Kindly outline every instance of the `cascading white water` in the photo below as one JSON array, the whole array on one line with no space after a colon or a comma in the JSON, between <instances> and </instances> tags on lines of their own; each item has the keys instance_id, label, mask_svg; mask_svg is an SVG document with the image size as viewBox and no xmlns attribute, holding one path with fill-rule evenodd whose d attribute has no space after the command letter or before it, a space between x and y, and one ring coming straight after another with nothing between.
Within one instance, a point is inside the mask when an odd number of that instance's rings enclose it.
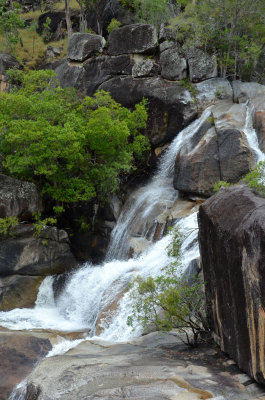
<instances>
[{"instance_id":1,"label":"cascading white water","mask_svg":"<svg viewBox=\"0 0 265 400\"><path fill-rule=\"evenodd\" d=\"M35 309L17 309L0 313L0 325L10 329L18 330L27 329L51 329L64 331L88 330L93 334L98 315L103 310L113 301L118 294L124 292L132 278L138 275L144 276L151 275L155 276L171 261L166 249L170 240L169 234L154 244L138 258L125 261L114 260L99 266L93 266L86 264L72 275L62 293L55 303L46 297L46 293L50 292L52 287L52 277L47 277L41 285ZM114 340L127 340L137 335L140 330L132 331L126 324L126 319L130 312L131 307L128 293L121 299L118 312L113 315L114 321L102 322L103 330L100 335L103 339ZM178 222L183 233L193 231L184 242L182 251L185 256L184 269L191 260L199 256L198 244L193 241L197 234L196 212Z\"/></svg>"},{"instance_id":2,"label":"cascading white water","mask_svg":"<svg viewBox=\"0 0 265 400\"><path fill-rule=\"evenodd\" d=\"M115 227L112 232L110 244L106 259L108 260L117 259L127 259L129 248L129 238L131 234L135 235L144 236L147 230L156 217L171 207L178 196L178 192L173 188L173 177L175 158L181 147L191 140L192 137L211 114L210 107L204 111L200 118L195 121L179 133L162 156L156 173L152 179L147 185L136 191L129 197L123 209Z\"/></svg>"},{"instance_id":3,"label":"cascading white water","mask_svg":"<svg viewBox=\"0 0 265 400\"><path fill-rule=\"evenodd\" d=\"M144 235L145 229L139 227L139 223L149 220L153 222L164 210L170 208L177 198L177 192L173 187L173 175L175 158L182 144L190 140L209 116L211 112L209 107L200 117L181 132L171 144L161 159L158 171L149 184L134 193L124 207L113 234L110 249L108 253L108 261L98 266L87 264L72 274L59 298L54 301L52 286L53 278L49 277L45 279L40 288L36 304L34 309L15 309L8 312L0 312L0 325L10 329L52 329L66 331L86 330L94 334L98 317L103 310L120 296L118 311L110 313L107 321L102 317L100 336L110 340L126 340L140 333L140 328L133 332L126 324L126 319L131 309L129 293L124 294L132 277L138 275L147 276L148 274L157 275L170 261L166 248L170 239L168 235L152 245L137 258L125 260L126 248L130 233L137 231ZM194 242L195 230L183 244L184 264L187 265L190 260L199 256L198 245ZM184 232L197 227L196 214L183 218L179 225Z\"/></svg>"},{"instance_id":4,"label":"cascading white water","mask_svg":"<svg viewBox=\"0 0 265 400\"><path fill-rule=\"evenodd\" d=\"M252 151L257 163L265 160L265 154L261 151L259 146L258 139L256 131L253 126L253 116L254 108L252 104L248 102L246 104L246 119L245 123L244 132L247 138L249 145L252 150Z\"/></svg>"},{"instance_id":5,"label":"cascading white water","mask_svg":"<svg viewBox=\"0 0 265 400\"><path fill-rule=\"evenodd\" d=\"M124 206L116 226L113 232L106 262L98 266L87 264L72 274L59 298L55 302L52 287L54 277L47 277L42 283L34 309L17 309L7 312L0 312L0 325L10 329L18 330L27 329L52 329L64 331L73 331L84 330L92 336L96 333L96 324L100 327L99 334L102 339L110 341L126 341L141 334L140 325L134 331L126 324L127 316L131 314L132 307L130 295L130 291L126 290L131 279L137 275L144 277L151 275L155 277L160 273L162 268L169 264L171 260L167 253L167 249L170 239L169 234L150 246L139 257L126 260L129 248L129 240L131 236L144 236L156 218L172 207L178 196L177 192L173 187L173 175L175 158L182 145L187 143L211 114L211 109L207 108L199 119L183 130L175 139L161 158L158 171L149 184L133 193L129 198ZM197 240L197 216L195 212L178 222L181 230L185 234L190 233L182 244L183 261L182 269L178 273L182 273L192 260L200 256ZM265 156L259 148L257 136L252 123L252 109L250 105L246 104L247 109L246 122L244 129L249 144L257 161L263 161ZM65 340L55 346L48 355L49 357L66 351L83 341L86 337L73 341ZM8 400L25 400L26 384L24 380L12 393ZM112 312L110 306L113 302L114 306Z\"/></svg>"}]
</instances>

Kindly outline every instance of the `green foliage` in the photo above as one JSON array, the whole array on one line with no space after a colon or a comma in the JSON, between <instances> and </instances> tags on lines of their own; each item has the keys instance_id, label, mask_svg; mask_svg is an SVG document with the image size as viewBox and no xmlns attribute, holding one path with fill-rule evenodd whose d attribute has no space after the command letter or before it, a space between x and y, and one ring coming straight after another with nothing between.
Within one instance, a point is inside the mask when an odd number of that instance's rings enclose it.
<instances>
[{"instance_id":1,"label":"green foliage","mask_svg":"<svg viewBox=\"0 0 265 400\"><path fill-rule=\"evenodd\" d=\"M133 7L138 21L147 23L152 24L158 27L169 19L171 13L170 6L170 2L167 0L133 0Z\"/></svg>"},{"instance_id":2,"label":"green foliage","mask_svg":"<svg viewBox=\"0 0 265 400\"><path fill-rule=\"evenodd\" d=\"M256 62L264 46L265 40L265 27L264 23L265 13L265 4L264 0L256 0L252 1L246 0L215 0L213 5L212 0L204 0L195 2L189 2L185 8L185 11L171 21L171 25L177 32L177 38L187 48L195 45L211 53L216 54L221 72L222 76L232 75L240 78L245 79L250 77Z\"/></svg>"},{"instance_id":3,"label":"green foliage","mask_svg":"<svg viewBox=\"0 0 265 400\"><path fill-rule=\"evenodd\" d=\"M193 100L194 104L195 103L197 102L197 98L196 95L197 95L195 86L193 86L191 82L190 82L188 78L184 79L179 83L183 86L183 88L187 89L191 93Z\"/></svg>"},{"instance_id":4,"label":"green foliage","mask_svg":"<svg viewBox=\"0 0 265 400\"><path fill-rule=\"evenodd\" d=\"M120 27L121 25L121 24L117 19L113 18L112 19L110 23L107 28L107 30L109 34L114 30Z\"/></svg>"},{"instance_id":5,"label":"green foliage","mask_svg":"<svg viewBox=\"0 0 265 400\"><path fill-rule=\"evenodd\" d=\"M45 230L47 226L56 225L57 221L57 219L52 217L48 217L44 219L41 219L41 213L38 212L34 214L35 221L33 224L34 228L35 226L35 231L34 236L36 237L40 237L41 233L43 233Z\"/></svg>"},{"instance_id":6,"label":"green foliage","mask_svg":"<svg viewBox=\"0 0 265 400\"><path fill-rule=\"evenodd\" d=\"M55 206L54 205L53 210L56 214L60 214L64 212L65 211L64 207L60 206Z\"/></svg>"},{"instance_id":7,"label":"green foliage","mask_svg":"<svg viewBox=\"0 0 265 400\"><path fill-rule=\"evenodd\" d=\"M204 302L203 284L198 278L194 278L194 283L190 285L180 277L178 271L181 261L181 245L183 237L175 227L171 232L171 242L168 248L168 254L174 258L174 262L170 263L167 267L163 268L161 274L155 278L151 277L143 278L139 276L133 281L132 286L131 298L133 299L133 311L126 321L129 326L133 326L136 321L141 324L145 330L155 330L168 331L176 327L185 337L184 342L191 346L197 346L200 335L208 329L205 318L203 314Z\"/></svg>"},{"instance_id":8,"label":"green foliage","mask_svg":"<svg viewBox=\"0 0 265 400\"><path fill-rule=\"evenodd\" d=\"M81 217L75 220L77 223L79 227L79 232L89 232L90 230L90 224L86 221L86 217L84 216Z\"/></svg>"},{"instance_id":9,"label":"green foliage","mask_svg":"<svg viewBox=\"0 0 265 400\"><path fill-rule=\"evenodd\" d=\"M12 237L14 236L14 232L13 232L15 228L18 224L19 222L17 217L6 217L4 218L0 218L0 238L6 238L10 236Z\"/></svg>"},{"instance_id":10,"label":"green foliage","mask_svg":"<svg viewBox=\"0 0 265 400\"><path fill-rule=\"evenodd\" d=\"M112 99L109 93L102 91L96 93L94 97L79 98L75 90L60 88L53 71L31 71L23 77L21 88L9 93L0 93L0 151L4 156L3 165L6 173L24 180L33 181L41 187L43 193L50 195L58 204L82 201L87 201L96 196L102 201L117 188L120 174L129 172L134 166L134 161L150 148L148 141L138 130L145 128L147 117L146 100L136 105L134 112L126 109Z\"/></svg>"},{"instance_id":11,"label":"green foliage","mask_svg":"<svg viewBox=\"0 0 265 400\"><path fill-rule=\"evenodd\" d=\"M227 90L226 87L218 85L216 85L215 94L216 97L220 99L221 99L227 94Z\"/></svg>"},{"instance_id":12,"label":"green foliage","mask_svg":"<svg viewBox=\"0 0 265 400\"><path fill-rule=\"evenodd\" d=\"M218 192L220 189L222 187L226 188L232 186L230 185L234 185L233 184L226 181L220 181L215 183L213 188L214 192Z\"/></svg>"},{"instance_id":13,"label":"green foliage","mask_svg":"<svg viewBox=\"0 0 265 400\"><path fill-rule=\"evenodd\" d=\"M255 168L249 173L247 174L243 180L247 183L249 187L255 189L261 196L265 197L265 161L261 162L259 162Z\"/></svg>"},{"instance_id":14,"label":"green foliage","mask_svg":"<svg viewBox=\"0 0 265 400\"><path fill-rule=\"evenodd\" d=\"M51 40L52 36L51 29L50 30L51 19L48 17L47 17L43 25L43 27L42 36L45 43L49 42Z\"/></svg>"},{"instance_id":15,"label":"green foliage","mask_svg":"<svg viewBox=\"0 0 265 400\"><path fill-rule=\"evenodd\" d=\"M24 21L20 19L19 10L19 5L16 1L11 3L7 0L0 0L0 34L2 39L4 39L4 50L9 52L13 50L14 46L19 42L20 36L18 30L24 26Z\"/></svg>"},{"instance_id":16,"label":"green foliage","mask_svg":"<svg viewBox=\"0 0 265 400\"><path fill-rule=\"evenodd\" d=\"M9 69L6 73L8 78L8 82L12 85L20 86L23 82L24 78L24 72L20 70L14 69Z\"/></svg>"}]
</instances>

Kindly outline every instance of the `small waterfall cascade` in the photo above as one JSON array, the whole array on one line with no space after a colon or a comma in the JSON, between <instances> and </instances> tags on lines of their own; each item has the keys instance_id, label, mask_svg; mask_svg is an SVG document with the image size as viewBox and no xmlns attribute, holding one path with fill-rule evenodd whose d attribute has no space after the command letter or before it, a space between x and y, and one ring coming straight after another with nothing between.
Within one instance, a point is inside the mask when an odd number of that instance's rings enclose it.
<instances>
[{"instance_id":1,"label":"small waterfall cascade","mask_svg":"<svg viewBox=\"0 0 265 400\"><path fill-rule=\"evenodd\" d=\"M148 184L132 193L127 200L121 212L115 228L112 233L111 241L105 262L96 266L86 263L79 269L71 274L62 292L57 299L54 299L53 286L53 277L48 277L42 282L34 309L15 309L8 312L0 312L0 325L13 330L42 329L52 329L60 331L84 331L84 338L72 341L66 340L56 345L46 357L50 357L62 353L89 338L99 338L113 342L127 341L142 334L141 325L133 329L127 325L126 320L132 309L132 302L128 288L132 279L138 275L146 277L151 275L155 277L172 261L168 254L167 249L170 242L170 235L163 236L166 218L169 216L174 205L178 201L178 193L173 187L173 178L175 158L181 147L189 141L211 114L211 106L202 113L200 118L192 123L178 135L161 157L157 172ZM197 238L197 212L191 209L191 213L178 221L179 230L187 236L182 245L183 263L178 273L182 274L191 261L199 257L199 250ZM265 154L261 152L252 119L253 111L251 105L246 104L246 120L244 131L257 162L265 160ZM128 259L131 242L136 239L143 242L147 240L148 246L138 256ZM9 400L24 400L26 393L26 381L22 381L10 395Z\"/></svg>"},{"instance_id":2,"label":"small waterfall cascade","mask_svg":"<svg viewBox=\"0 0 265 400\"><path fill-rule=\"evenodd\" d=\"M157 172L153 177L149 183L145 186L132 193L125 204L115 227L112 232L110 246L106 258L107 260L120 259L127 259L130 246L130 236L145 237L148 231L151 227L158 216L162 218L164 213L170 209L178 197L178 193L173 186L173 176L175 159L181 147L189 141L211 114L210 107L202 113L201 117L180 132L161 157Z\"/></svg>"},{"instance_id":3,"label":"small waterfall cascade","mask_svg":"<svg viewBox=\"0 0 265 400\"><path fill-rule=\"evenodd\" d=\"M245 104L246 108L246 119L245 123L244 132L247 138L249 145L252 150L256 163L260 162L265 160L265 154L261 151L259 146L258 139L256 131L253 126L253 116L254 108L252 104L248 102Z\"/></svg>"},{"instance_id":4,"label":"small waterfall cascade","mask_svg":"<svg viewBox=\"0 0 265 400\"><path fill-rule=\"evenodd\" d=\"M180 133L170 145L162 157L157 171L150 183L132 194L125 205L113 233L110 247L106 260L102 265L94 266L88 263L84 264L80 269L72 273L59 297L55 301L52 288L53 282L53 277L46 277L40 287L38 297L34 309L15 309L8 312L0 312L0 325L10 329L18 330L29 329L51 329L63 331L76 331L83 330L91 336L98 335L105 339L117 341L127 340L140 334L141 328L134 331L126 325L127 317L130 313L131 306L128 286L132 278L138 275L145 276L159 274L162 268L169 264L170 258L167 253L167 247L170 240L170 235L162 237L163 223L159 229L149 230L153 224L160 223L159 219L161 215L172 207L178 196L177 192L173 187L173 178L175 157L184 142L188 142L211 114L210 107L202 113L201 117L192 123ZM184 267L188 265L191 260L199 256L199 251L196 239L197 235L197 217L195 212L179 221L180 229L184 232L195 230L183 243ZM151 239L147 248L137 257L127 259L130 235L136 233L143 238L148 235ZM157 235L157 241L152 243L153 235Z\"/></svg>"},{"instance_id":5,"label":"small waterfall cascade","mask_svg":"<svg viewBox=\"0 0 265 400\"><path fill-rule=\"evenodd\" d=\"M8 400L24 400L26 395L27 388L27 384L26 380L23 380L22 382L17 385L9 397Z\"/></svg>"}]
</instances>

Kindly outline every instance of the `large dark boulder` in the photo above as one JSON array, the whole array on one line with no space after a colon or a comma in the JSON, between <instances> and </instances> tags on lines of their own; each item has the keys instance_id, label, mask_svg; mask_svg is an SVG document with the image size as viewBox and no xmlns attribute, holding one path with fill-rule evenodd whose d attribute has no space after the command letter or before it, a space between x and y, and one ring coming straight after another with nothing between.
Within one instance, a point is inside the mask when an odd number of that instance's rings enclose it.
<instances>
[{"instance_id":1,"label":"large dark boulder","mask_svg":"<svg viewBox=\"0 0 265 400\"><path fill-rule=\"evenodd\" d=\"M260 95L265 95L265 86L255 82L242 82L238 80L234 81L232 81L231 85L232 85L234 96L234 101L239 103L243 103Z\"/></svg>"},{"instance_id":2,"label":"large dark boulder","mask_svg":"<svg viewBox=\"0 0 265 400\"><path fill-rule=\"evenodd\" d=\"M94 94L98 87L104 82L117 75L129 75L132 73L132 69L134 62L133 58L130 55L110 56L103 55L98 57L89 59L82 64L75 63L64 60L55 68L55 72L62 88L70 87L74 87L78 90L90 96Z\"/></svg>"},{"instance_id":3,"label":"large dark boulder","mask_svg":"<svg viewBox=\"0 0 265 400\"><path fill-rule=\"evenodd\" d=\"M12 217L16 216L22 219L30 218L32 214L40 210L41 208L41 200L40 195L35 184L30 182L25 182L0 174L0 218L8 217Z\"/></svg>"},{"instance_id":4,"label":"large dark boulder","mask_svg":"<svg viewBox=\"0 0 265 400\"><path fill-rule=\"evenodd\" d=\"M57 40L61 39L64 35L65 27L66 27L65 16L65 12L61 11L49 11L45 13L40 15L38 19L38 23L37 32L40 35L44 35L45 31L45 23L47 23L47 19L49 18L50 22L48 31L49 37L45 36L44 37L46 42L51 41Z\"/></svg>"},{"instance_id":5,"label":"large dark boulder","mask_svg":"<svg viewBox=\"0 0 265 400\"><path fill-rule=\"evenodd\" d=\"M119 75L129 75L132 73L132 69L134 62L132 58L128 55L122 55L113 57L107 56L103 56L92 59L90 59L84 63L84 73L83 77L84 85L87 95L92 95L97 89L101 84L110 79L114 76Z\"/></svg>"},{"instance_id":6,"label":"large dark boulder","mask_svg":"<svg viewBox=\"0 0 265 400\"><path fill-rule=\"evenodd\" d=\"M220 181L220 167L218 149L217 136L216 131L212 123L206 121L196 133L195 137L191 141L189 145L183 146L176 157L174 179L174 186L176 189L186 193L190 193L199 195L208 196L212 194L214 183Z\"/></svg>"},{"instance_id":7,"label":"large dark boulder","mask_svg":"<svg viewBox=\"0 0 265 400\"><path fill-rule=\"evenodd\" d=\"M201 261L205 280L207 303L207 310L211 327L219 341L222 350L230 355L237 363L240 368L261 383L265 384L264 355L265 299L265 199L257 196L247 186L236 186L226 189L222 189L214 196L209 199L199 208L199 239L201 255Z\"/></svg>"},{"instance_id":8,"label":"large dark boulder","mask_svg":"<svg viewBox=\"0 0 265 400\"><path fill-rule=\"evenodd\" d=\"M149 118L146 130L146 134L150 139L152 144L155 146L170 140L192 120L197 116L197 104L194 100L190 92L178 82L164 81L161 77L147 78L140 78L134 79L130 77L115 77L107 81L98 88L110 92L113 98L124 106L128 107L132 107L144 98L148 98Z\"/></svg>"},{"instance_id":9,"label":"large dark boulder","mask_svg":"<svg viewBox=\"0 0 265 400\"><path fill-rule=\"evenodd\" d=\"M211 55L197 48L190 48L187 52L186 56L188 61L190 81L194 82L198 82L212 78L218 77L217 64L215 55Z\"/></svg>"},{"instance_id":10,"label":"large dark boulder","mask_svg":"<svg viewBox=\"0 0 265 400\"><path fill-rule=\"evenodd\" d=\"M7 70L12 69L22 69L22 66L18 60L13 56L9 54L1 53L0 54L0 75L5 75Z\"/></svg>"},{"instance_id":11,"label":"large dark boulder","mask_svg":"<svg viewBox=\"0 0 265 400\"><path fill-rule=\"evenodd\" d=\"M33 276L15 275L11 275L13 276L0 277L0 311L6 311L11 310L17 308L33 308L37 297L40 285L45 277L41 276Z\"/></svg>"},{"instance_id":12,"label":"large dark boulder","mask_svg":"<svg viewBox=\"0 0 265 400\"><path fill-rule=\"evenodd\" d=\"M163 51L160 57L161 65L161 74L163 78L171 80L181 80L186 78L187 76L187 63L185 58L181 57L178 51L173 49L165 49L167 50Z\"/></svg>"},{"instance_id":13,"label":"large dark boulder","mask_svg":"<svg viewBox=\"0 0 265 400\"><path fill-rule=\"evenodd\" d=\"M57 65L55 65L55 69L54 70L56 74L62 88L73 87L79 91L81 92L85 92L85 83L83 79L84 74L84 70L83 65L81 65L77 63L72 63L65 59ZM49 65L48 69L52 69L53 65Z\"/></svg>"},{"instance_id":14,"label":"large dark boulder","mask_svg":"<svg viewBox=\"0 0 265 400\"><path fill-rule=\"evenodd\" d=\"M83 61L102 52L105 45L105 40L102 36L86 33L74 33L69 40L67 54L67 58L73 61Z\"/></svg>"},{"instance_id":15,"label":"large dark boulder","mask_svg":"<svg viewBox=\"0 0 265 400\"><path fill-rule=\"evenodd\" d=\"M111 32L108 39L109 43L108 50L110 55L114 55L136 53L149 53L154 51L156 47L157 43L157 35L155 27L151 25L147 24L133 24L131 25L127 25Z\"/></svg>"},{"instance_id":16,"label":"large dark boulder","mask_svg":"<svg viewBox=\"0 0 265 400\"><path fill-rule=\"evenodd\" d=\"M196 194L206 196L213 194L213 189L214 183L223 180L234 183L239 181L242 177L248 173L253 165L253 154L248 144L247 139L243 130L245 123L246 114L244 106L235 104L228 102L221 102L210 109L212 114L193 136L189 142L183 145L176 157L174 181L174 187L182 192Z\"/></svg>"},{"instance_id":17,"label":"large dark boulder","mask_svg":"<svg viewBox=\"0 0 265 400\"><path fill-rule=\"evenodd\" d=\"M68 271L77 266L76 260L70 250L69 239L67 233L63 230L59 230L55 227L47 227L36 237L35 228L31 225L19 225L14 231L11 237L1 240L0 251L0 277L11 275L22 275L43 276L63 273Z\"/></svg>"},{"instance_id":18,"label":"large dark boulder","mask_svg":"<svg viewBox=\"0 0 265 400\"><path fill-rule=\"evenodd\" d=\"M123 6L119 0L101 0L94 6L89 4L89 9L87 13L87 25L95 32L106 37L108 34L107 28L113 18L117 19L122 25L126 25L131 24L135 22L135 16L128 8Z\"/></svg>"}]
</instances>

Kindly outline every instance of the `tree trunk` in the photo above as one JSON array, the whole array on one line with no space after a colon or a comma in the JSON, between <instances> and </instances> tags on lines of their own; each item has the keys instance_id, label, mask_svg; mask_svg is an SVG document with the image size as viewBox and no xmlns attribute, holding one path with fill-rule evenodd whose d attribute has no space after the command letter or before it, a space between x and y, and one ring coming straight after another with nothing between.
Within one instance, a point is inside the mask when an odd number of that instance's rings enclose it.
<instances>
[{"instance_id":1,"label":"tree trunk","mask_svg":"<svg viewBox=\"0 0 265 400\"><path fill-rule=\"evenodd\" d=\"M67 28L68 38L70 38L73 32L72 30L71 15L70 11L69 0L65 0L65 15Z\"/></svg>"}]
</instances>

